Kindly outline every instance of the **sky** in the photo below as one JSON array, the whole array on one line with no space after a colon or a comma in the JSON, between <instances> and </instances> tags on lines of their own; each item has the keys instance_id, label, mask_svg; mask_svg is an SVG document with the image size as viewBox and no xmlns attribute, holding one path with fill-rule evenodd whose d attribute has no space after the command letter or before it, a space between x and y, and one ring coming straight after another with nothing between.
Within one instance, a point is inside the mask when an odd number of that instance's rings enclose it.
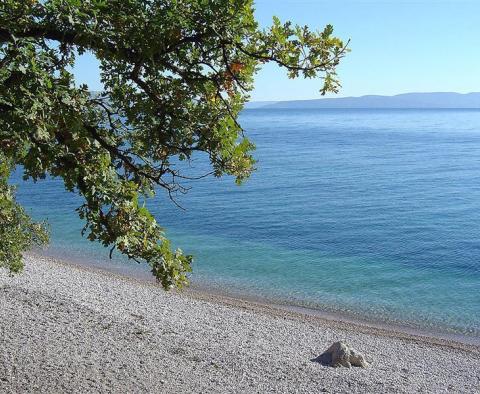
<instances>
[{"instance_id":1,"label":"sky","mask_svg":"<svg viewBox=\"0 0 480 394\"><path fill-rule=\"evenodd\" d=\"M274 14L282 20L309 26L313 30L322 30L326 24L333 24L336 35L346 41L350 39L350 52L343 60L337 71L343 86L338 97L374 94L391 95L409 92L480 92L480 0L260 0L256 0L256 16L262 27L269 27ZM321 98L319 91L322 83L318 80L288 79L284 70L272 64L266 64L256 77L255 89L251 95L251 101L273 101ZM98 64L92 56L84 56L78 61L75 71L78 81L89 85L91 90L102 90L98 74Z\"/></svg>"}]
</instances>

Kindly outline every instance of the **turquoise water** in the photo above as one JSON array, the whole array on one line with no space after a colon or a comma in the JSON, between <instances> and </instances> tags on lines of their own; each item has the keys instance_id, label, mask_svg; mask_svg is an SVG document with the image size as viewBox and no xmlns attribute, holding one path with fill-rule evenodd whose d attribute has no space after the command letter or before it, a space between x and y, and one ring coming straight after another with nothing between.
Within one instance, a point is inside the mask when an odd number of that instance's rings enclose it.
<instances>
[{"instance_id":1,"label":"turquoise water","mask_svg":"<svg viewBox=\"0 0 480 394\"><path fill-rule=\"evenodd\" d=\"M161 192L150 204L159 222L165 226L176 245L196 256L192 279L194 283L228 292L264 298L278 302L361 316L365 318L480 337L480 111L470 110L264 110L244 110L241 121L249 136L257 145L258 170L244 186L236 187L231 178L192 181L190 193L177 199L187 210L178 210ZM29 183L19 185L19 198L36 217L48 217L53 231L52 245L47 253L136 275L149 275L146 268L120 260L108 261L108 251L90 243L80 237L81 224L73 211L79 204L79 199L63 191L60 180L48 180L33 186ZM200 156L193 163L189 172L199 174L207 167Z\"/></svg>"}]
</instances>

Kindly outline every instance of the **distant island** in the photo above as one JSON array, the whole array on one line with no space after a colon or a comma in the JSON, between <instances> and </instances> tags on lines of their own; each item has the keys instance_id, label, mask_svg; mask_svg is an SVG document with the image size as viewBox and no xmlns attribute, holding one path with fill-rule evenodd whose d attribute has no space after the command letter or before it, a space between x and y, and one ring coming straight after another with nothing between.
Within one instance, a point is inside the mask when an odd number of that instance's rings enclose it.
<instances>
[{"instance_id":1,"label":"distant island","mask_svg":"<svg viewBox=\"0 0 480 394\"><path fill-rule=\"evenodd\" d=\"M270 101L266 102L251 102L246 105L246 109L254 109L258 108L267 109L280 109L341 108L346 109L351 108L355 108L359 109L364 108L372 109L376 108L380 109L385 108L396 109L394 108L405 109L410 108L414 109L431 108L451 108L480 109L480 92L464 94L445 92L439 92L437 93L409 93L392 96L369 95L357 97L328 98L308 100L283 101L275 102Z\"/></svg>"}]
</instances>

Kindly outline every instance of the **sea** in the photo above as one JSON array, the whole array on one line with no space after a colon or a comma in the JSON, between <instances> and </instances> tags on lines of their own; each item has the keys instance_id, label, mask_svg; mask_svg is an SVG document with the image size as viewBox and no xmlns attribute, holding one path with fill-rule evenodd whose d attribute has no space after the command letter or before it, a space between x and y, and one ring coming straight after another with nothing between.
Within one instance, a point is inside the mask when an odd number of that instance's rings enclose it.
<instances>
[{"instance_id":1,"label":"sea","mask_svg":"<svg viewBox=\"0 0 480 394\"><path fill-rule=\"evenodd\" d=\"M194 287L332 315L476 339L480 339L480 110L264 109L245 109L239 118L246 134L256 145L257 170L245 184L237 187L231 177L203 179L185 182L189 193L175 197L181 210L161 190L147 204L176 247L195 256L191 281ZM13 178L19 200L36 219L47 219L51 227L51 242L44 254L82 264L147 279L151 277L147 266L127 261L115 253L110 261L108 250L83 238L80 234L83 224L74 211L81 203L79 197L65 191L61 179L48 179L35 183L21 181L19 168ZM200 175L209 169L205 157L197 156L189 163L176 163L190 175Z\"/></svg>"}]
</instances>

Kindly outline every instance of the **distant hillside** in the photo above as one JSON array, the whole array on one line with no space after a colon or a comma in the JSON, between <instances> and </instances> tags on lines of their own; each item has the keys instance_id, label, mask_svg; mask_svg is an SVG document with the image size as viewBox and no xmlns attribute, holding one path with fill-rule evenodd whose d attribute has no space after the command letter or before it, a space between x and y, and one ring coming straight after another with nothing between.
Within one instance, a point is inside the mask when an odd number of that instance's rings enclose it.
<instances>
[{"instance_id":1,"label":"distant hillside","mask_svg":"<svg viewBox=\"0 0 480 394\"><path fill-rule=\"evenodd\" d=\"M480 93L458 94L460 93L409 93L392 96L369 95L360 97L330 98L310 100L285 101L270 103L272 102L257 102L249 103L246 108L265 108L278 109L301 108L396 108L480 108Z\"/></svg>"},{"instance_id":2,"label":"distant hillside","mask_svg":"<svg viewBox=\"0 0 480 394\"><path fill-rule=\"evenodd\" d=\"M246 103L245 108L250 109L262 108L268 105L270 105L278 103L279 102L273 101L253 101L255 102L250 102Z\"/></svg>"}]
</instances>

